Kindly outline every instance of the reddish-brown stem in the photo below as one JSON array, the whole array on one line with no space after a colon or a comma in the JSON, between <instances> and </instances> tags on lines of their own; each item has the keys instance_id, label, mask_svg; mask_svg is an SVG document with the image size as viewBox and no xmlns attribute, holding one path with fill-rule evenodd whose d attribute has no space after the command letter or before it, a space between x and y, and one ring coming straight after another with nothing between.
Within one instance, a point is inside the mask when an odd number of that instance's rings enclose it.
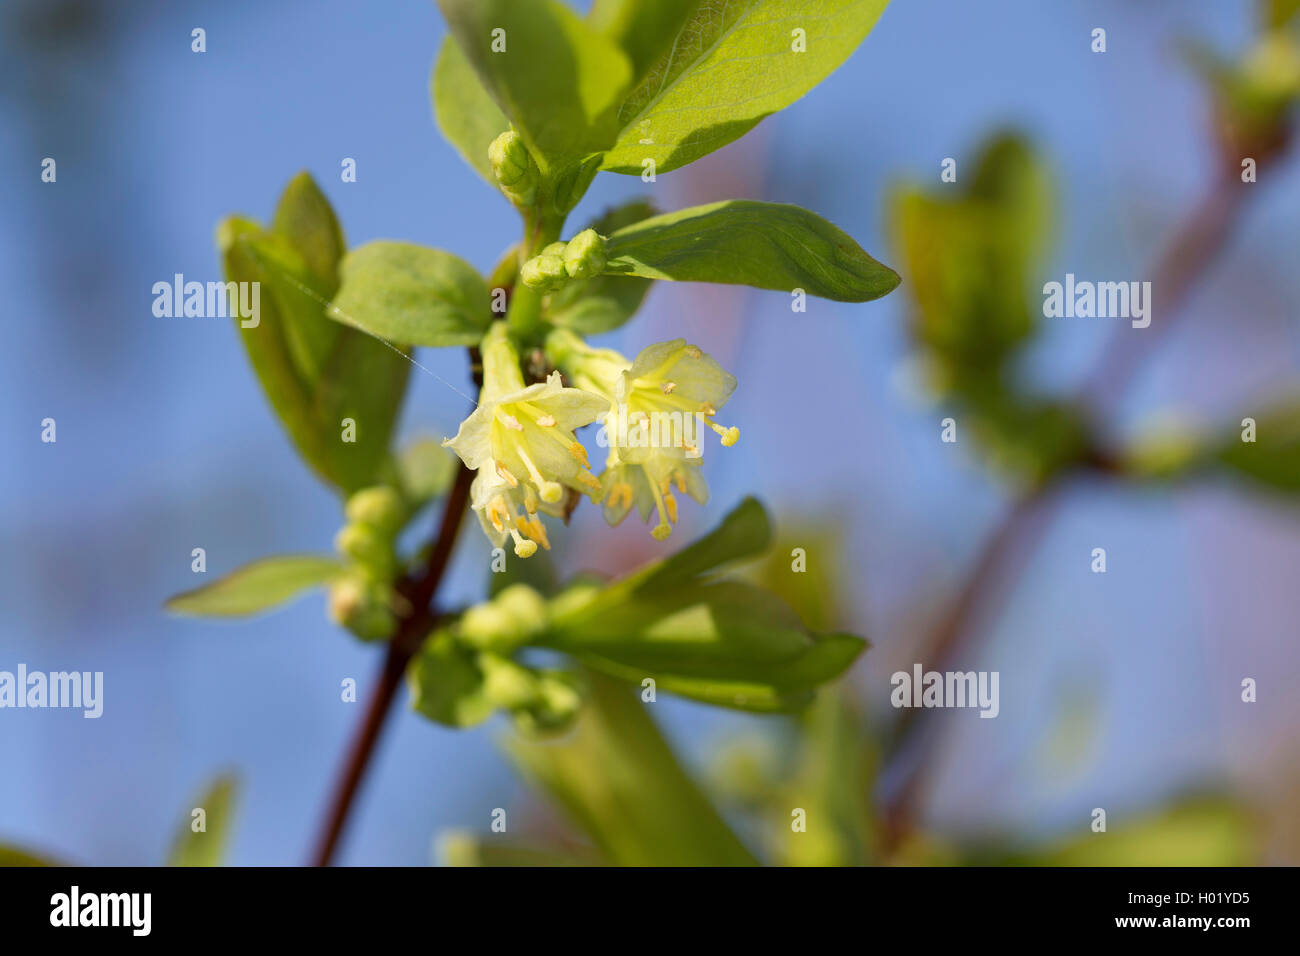
<instances>
[{"instance_id":1,"label":"reddish-brown stem","mask_svg":"<svg viewBox=\"0 0 1300 956\"><path fill-rule=\"evenodd\" d=\"M388 644L379 676L372 690L363 721L348 749L312 859L314 866L326 866L330 864L407 667L435 620L431 604L447 567L467 504L473 472L461 465L445 501L437 533L430 550L428 561L419 576L408 578L398 587L412 610L401 618L396 632Z\"/></svg>"}]
</instances>

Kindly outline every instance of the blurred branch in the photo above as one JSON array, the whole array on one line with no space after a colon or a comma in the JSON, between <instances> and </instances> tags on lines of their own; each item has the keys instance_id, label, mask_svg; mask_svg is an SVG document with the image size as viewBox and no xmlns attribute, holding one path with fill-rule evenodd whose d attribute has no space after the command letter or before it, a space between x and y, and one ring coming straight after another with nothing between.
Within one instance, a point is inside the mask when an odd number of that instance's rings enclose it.
<instances>
[{"instance_id":1,"label":"blurred branch","mask_svg":"<svg viewBox=\"0 0 1300 956\"><path fill-rule=\"evenodd\" d=\"M1226 245L1245 206L1248 190L1259 186L1240 181L1240 157L1252 154L1244 145L1220 142L1215 178L1189 218L1174 235L1153 268L1152 288L1161 305L1164 322L1153 322L1146 335L1138 336L1116 329L1079 394L1079 403L1098 416L1112 409L1159 339L1175 324L1192 289ZM1038 487L1014 503L988 537L962 585L920 645L920 655L929 668L943 673L959 660L970 657L982 632L980 626L1000 603L1000 594L1009 588L1044 533L1061 498L1068 472ZM923 794L937 758L937 734L923 733L930 713L927 709L908 710L897 720L886 762L896 780L882 807L882 838L886 854L898 848L913 826ZM1289 141L1289 129L1258 144L1254 153L1259 169L1284 153ZM1089 466L1105 472L1105 457L1098 454Z\"/></svg>"}]
</instances>

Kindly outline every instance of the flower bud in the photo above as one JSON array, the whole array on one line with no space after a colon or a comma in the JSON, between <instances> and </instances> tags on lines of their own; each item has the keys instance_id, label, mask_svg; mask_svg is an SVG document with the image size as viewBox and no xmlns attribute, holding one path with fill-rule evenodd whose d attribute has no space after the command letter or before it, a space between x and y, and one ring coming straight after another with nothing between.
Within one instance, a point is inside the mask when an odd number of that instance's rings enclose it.
<instances>
[{"instance_id":1,"label":"flower bud","mask_svg":"<svg viewBox=\"0 0 1300 956\"><path fill-rule=\"evenodd\" d=\"M595 230L589 228L579 233L564 246L563 257L565 269L569 277L582 279L598 275L604 270L606 264L605 241Z\"/></svg>"},{"instance_id":2,"label":"flower bud","mask_svg":"<svg viewBox=\"0 0 1300 956\"><path fill-rule=\"evenodd\" d=\"M545 291L549 291L561 287L568 279L564 257L565 244L556 242L549 245L538 255L524 263L520 271L520 277L527 286Z\"/></svg>"},{"instance_id":3,"label":"flower bud","mask_svg":"<svg viewBox=\"0 0 1300 956\"><path fill-rule=\"evenodd\" d=\"M581 708L582 698L569 675L554 671L537 675L538 700L528 707L515 710L512 715L515 725L521 732L532 735L555 733L565 730L578 715Z\"/></svg>"},{"instance_id":4,"label":"flower bud","mask_svg":"<svg viewBox=\"0 0 1300 956\"><path fill-rule=\"evenodd\" d=\"M515 131L509 130L499 135L489 146L489 160L495 177L502 190L516 205L529 206L535 202L537 187L540 180L540 172L522 139Z\"/></svg>"},{"instance_id":5,"label":"flower bud","mask_svg":"<svg viewBox=\"0 0 1300 956\"><path fill-rule=\"evenodd\" d=\"M336 536L335 545L340 554L353 560L376 579L388 580L395 569L396 561L391 538L367 523L353 522L343 527Z\"/></svg>"},{"instance_id":6,"label":"flower bud","mask_svg":"<svg viewBox=\"0 0 1300 956\"><path fill-rule=\"evenodd\" d=\"M363 640L384 640L392 635L396 626L395 616L384 600L381 590L359 576L349 576L340 579L331 586L328 601L329 616L337 624L344 627Z\"/></svg>"},{"instance_id":7,"label":"flower bud","mask_svg":"<svg viewBox=\"0 0 1300 956\"><path fill-rule=\"evenodd\" d=\"M530 638L542 629L546 618L546 601L535 590L524 584L515 584L506 588L491 601L471 608L464 613L459 623L459 636L464 643L479 650L507 654L527 643Z\"/></svg>"},{"instance_id":8,"label":"flower bud","mask_svg":"<svg viewBox=\"0 0 1300 956\"><path fill-rule=\"evenodd\" d=\"M387 535L391 536L400 530L407 516L407 506L400 493L388 486L376 486L359 490L348 499L345 508L345 514L349 521L366 524Z\"/></svg>"},{"instance_id":9,"label":"flower bud","mask_svg":"<svg viewBox=\"0 0 1300 956\"><path fill-rule=\"evenodd\" d=\"M532 672L508 659L498 655L485 653L479 656L479 665L484 674L483 693L493 704L503 709L513 711L531 708L543 699L539 681Z\"/></svg>"}]
</instances>

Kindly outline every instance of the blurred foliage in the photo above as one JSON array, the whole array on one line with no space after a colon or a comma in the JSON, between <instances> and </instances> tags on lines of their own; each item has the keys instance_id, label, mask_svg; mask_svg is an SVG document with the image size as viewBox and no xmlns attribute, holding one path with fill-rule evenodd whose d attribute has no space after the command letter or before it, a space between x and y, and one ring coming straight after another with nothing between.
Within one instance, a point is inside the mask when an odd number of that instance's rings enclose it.
<instances>
[{"instance_id":1,"label":"blurred foliage","mask_svg":"<svg viewBox=\"0 0 1300 956\"><path fill-rule=\"evenodd\" d=\"M196 830L193 811L186 813L184 821L177 831L166 864L170 866L197 867L219 866L224 863L233 831L233 820L239 785L233 775L225 774L213 780L200 795L193 808L204 810L203 830Z\"/></svg>"},{"instance_id":2,"label":"blurred foliage","mask_svg":"<svg viewBox=\"0 0 1300 956\"><path fill-rule=\"evenodd\" d=\"M959 426L969 424L978 447L992 465L1015 481L1032 487L1090 459L1092 440L1083 413L1072 404L1025 394L1016 386L1015 359L1038 331L1042 307L1037 288L1053 231L1054 203L1052 180L1045 164L1026 140L1010 132L991 137L977 153L972 174L966 176L960 163L952 173L957 179L934 188L917 184L896 186L890 199L892 229L913 301L909 326L923 360L928 386L954 410Z\"/></svg>"},{"instance_id":3,"label":"blurred foliage","mask_svg":"<svg viewBox=\"0 0 1300 956\"><path fill-rule=\"evenodd\" d=\"M1177 799L1130 816L1113 816L1107 833L1092 833L1086 812L1074 831L1032 840L1011 833L968 837L916 831L886 857L874 803L885 729L870 723L847 682L820 692L814 703L800 714L733 735L714 748L707 765L694 774L680 764L639 695L640 687L591 673L589 702L570 735L546 742L515 734L504 742L506 753L538 796L558 811L567 829L535 825L521 836L450 832L440 840L440 861L459 866L647 865L731 865L754 862L800 866L874 865L1229 866L1262 863L1260 828L1251 813L1224 795ZM796 608L812 627L834 627L845 611L846 586L841 570L847 566L837 525L808 518L791 524L773 547L745 573ZM793 550L803 548L808 573L792 571ZM802 833L791 826L798 810L807 822ZM1075 720L1094 721L1095 711L1074 713ZM1091 736L1076 726L1072 740Z\"/></svg>"}]
</instances>

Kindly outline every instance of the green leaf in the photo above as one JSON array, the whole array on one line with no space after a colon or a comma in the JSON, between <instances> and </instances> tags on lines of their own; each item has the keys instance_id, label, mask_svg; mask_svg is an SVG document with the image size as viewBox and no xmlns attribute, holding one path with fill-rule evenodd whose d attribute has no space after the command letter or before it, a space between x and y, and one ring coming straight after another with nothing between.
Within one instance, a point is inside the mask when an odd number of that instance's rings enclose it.
<instances>
[{"instance_id":1,"label":"green leaf","mask_svg":"<svg viewBox=\"0 0 1300 956\"><path fill-rule=\"evenodd\" d=\"M621 50L557 0L439 0L439 5L460 48L490 95L525 141L543 173L554 181L571 174L588 158L605 150L614 140L617 130L617 112L621 97L631 79L631 66ZM493 52L494 30L505 48Z\"/></svg>"},{"instance_id":2,"label":"green leaf","mask_svg":"<svg viewBox=\"0 0 1300 956\"><path fill-rule=\"evenodd\" d=\"M1300 493L1300 395L1280 402L1255 416L1254 441L1243 441L1242 437L1245 427L1232 433L1221 446L1217 456L1218 463L1274 491L1292 495Z\"/></svg>"},{"instance_id":3,"label":"green leaf","mask_svg":"<svg viewBox=\"0 0 1300 956\"><path fill-rule=\"evenodd\" d=\"M873 863L873 813L871 795L874 791L876 760L873 737L864 731L862 719L842 691L823 692L802 716L798 749L798 765L787 785L781 788L782 799L777 803L785 814L793 806L805 808L809 817L823 822L804 833L793 833L785 827L783 845L786 865L817 866L859 866Z\"/></svg>"},{"instance_id":4,"label":"green leaf","mask_svg":"<svg viewBox=\"0 0 1300 956\"><path fill-rule=\"evenodd\" d=\"M209 584L174 596L166 604L167 609L176 614L209 617L244 616L264 611L299 595L302 591L326 584L344 570L342 564L333 558L311 555L285 555L255 561Z\"/></svg>"},{"instance_id":5,"label":"green leaf","mask_svg":"<svg viewBox=\"0 0 1300 956\"><path fill-rule=\"evenodd\" d=\"M631 577L635 590L644 595L675 589L708 572L727 564L757 555L767 547L771 540L771 525L765 509L757 499L751 496L746 498L723 518L716 528L681 550Z\"/></svg>"},{"instance_id":6,"label":"green leaf","mask_svg":"<svg viewBox=\"0 0 1300 956\"><path fill-rule=\"evenodd\" d=\"M986 377L1033 334L1042 311L1037 287L1044 253L1050 248L1053 205L1051 178L1044 163L1021 138L1004 132L982 145L967 186L956 193L953 186L899 188L890 201L892 230L915 306L912 316L913 335L940 360L943 370L955 376Z\"/></svg>"},{"instance_id":7,"label":"green leaf","mask_svg":"<svg viewBox=\"0 0 1300 956\"><path fill-rule=\"evenodd\" d=\"M178 867L213 867L222 865L226 857L232 835L234 810L238 789L237 780L231 775L223 775L212 782L200 797L196 805L185 814L184 821L177 832L166 865ZM193 813L194 809L202 809L204 830L195 832L196 819Z\"/></svg>"},{"instance_id":8,"label":"green leaf","mask_svg":"<svg viewBox=\"0 0 1300 956\"><path fill-rule=\"evenodd\" d=\"M509 122L479 81L478 77L453 38L449 36L444 39L431 78L431 94L436 120L443 135L472 167L493 187L497 185L488 157L488 148L494 139L509 128Z\"/></svg>"},{"instance_id":9,"label":"green leaf","mask_svg":"<svg viewBox=\"0 0 1300 956\"><path fill-rule=\"evenodd\" d=\"M65 865L46 856L34 854L20 847L4 844L0 844L0 868L52 867Z\"/></svg>"},{"instance_id":10,"label":"green leaf","mask_svg":"<svg viewBox=\"0 0 1300 956\"><path fill-rule=\"evenodd\" d=\"M325 309L338 286L337 257L344 240L324 197L304 173L290 184L279 203L274 231L264 231L253 221L237 216L224 221L217 233L227 281L257 283L260 290L260 321L250 328L235 320L251 363L272 406L302 457L323 479L347 493L373 483L388 459L388 444L409 376L409 357L370 336L326 318ZM342 440L345 418L356 424L350 441Z\"/></svg>"},{"instance_id":11,"label":"green leaf","mask_svg":"<svg viewBox=\"0 0 1300 956\"><path fill-rule=\"evenodd\" d=\"M868 35L888 0L705 0L697 3L670 43L620 105L619 116L622 132L615 146L605 154L602 169L641 175L645 159L653 160L658 173L681 167L741 137L764 117L793 103L833 72ZM795 52L795 28L806 32L806 52Z\"/></svg>"},{"instance_id":12,"label":"green leaf","mask_svg":"<svg viewBox=\"0 0 1300 956\"><path fill-rule=\"evenodd\" d=\"M597 847L610 864L627 866L752 866L756 861L679 764L632 687L591 674L589 698L573 731L557 741L510 740L506 749L530 783L545 793Z\"/></svg>"},{"instance_id":13,"label":"green leaf","mask_svg":"<svg viewBox=\"0 0 1300 956\"><path fill-rule=\"evenodd\" d=\"M421 439L410 444L402 452L397 461L400 485L407 499L417 507L445 493L451 487L461 459L435 439Z\"/></svg>"},{"instance_id":14,"label":"green leaf","mask_svg":"<svg viewBox=\"0 0 1300 956\"><path fill-rule=\"evenodd\" d=\"M652 283L647 279L602 275L588 279L571 281L548 298L546 317L552 324L570 329L582 335L593 335L620 327L633 316L640 307ZM655 215L655 208L645 200L635 200L609 211L588 226L601 235L606 236L622 228Z\"/></svg>"},{"instance_id":15,"label":"green leaf","mask_svg":"<svg viewBox=\"0 0 1300 956\"><path fill-rule=\"evenodd\" d=\"M734 199L692 208L644 220L616 231L608 239L606 273L659 279L742 284L759 288L790 292L798 287L811 294L838 301L863 302L883 296L899 285L899 276L872 258L849 236L819 216L797 206Z\"/></svg>"},{"instance_id":16,"label":"green leaf","mask_svg":"<svg viewBox=\"0 0 1300 956\"><path fill-rule=\"evenodd\" d=\"M407 243L381 240L366 244L348 253L342 264L342 285L328 312L329 316L394 344L428 346L465 346L477 344L491 320L488 286L471 266L448 252Z\"/></svg>"},{"instance_id":17,"label":"green leaf","mask_svg":"<svg viewBox=\"0 0 1300 956\"><path fill-rule=\"evenodd\" d=\"M271 231L285 237L302 257L308 270L329 283L325 290L326 299L333 295L339 262L347 250L340 225L327 199L309 174L305 171L299 173L289 184L282 194L273 218Z\"/></svg>"},{"instance_id":18,"label":"green leaf","mask_svg":"<svg viewBox=\"0 0 1300 956\"><path fill-rule=\"evenodd\" d=\"M445 725L462 728L482 723L493 713L495 706L484 693L484 676L472 652L458 644L450 632L442 631L431 635L408 667L407 680L411 695L413 709L432 720Z\"/></svg>"},{"instance_id":19,"label":"green leaf","mask_svg":"<svg viewBox=\"0 0 1300 956\"><path fill-rule=\"evenodd\" d=\"M541 643L574 656L595 669L638 683L646 677L654 678L661 689L711 704L759 712L787 712L806 706L817 686L842 674L865 647L865 642L850 635L815 635L807 633L791 610L775 596L739 581L688 584L668 591L637 595L612 605L603 602L574 614L554 616Z\"/></svg>"},{"instance_id":20,"label":"green leaf","mask_svg":"<svg viewBox=\"0 0 1300 956\"><path fill-rule=\"evenodd\" d=\"M688 17L696 13L701 6L701 0L656 0L649 2L642 0L594 0L587 20L591 25L617 43L628 56L632 64L636 81L640 82L659 60L673 45Z\"/></svg>"}]
</instances>

